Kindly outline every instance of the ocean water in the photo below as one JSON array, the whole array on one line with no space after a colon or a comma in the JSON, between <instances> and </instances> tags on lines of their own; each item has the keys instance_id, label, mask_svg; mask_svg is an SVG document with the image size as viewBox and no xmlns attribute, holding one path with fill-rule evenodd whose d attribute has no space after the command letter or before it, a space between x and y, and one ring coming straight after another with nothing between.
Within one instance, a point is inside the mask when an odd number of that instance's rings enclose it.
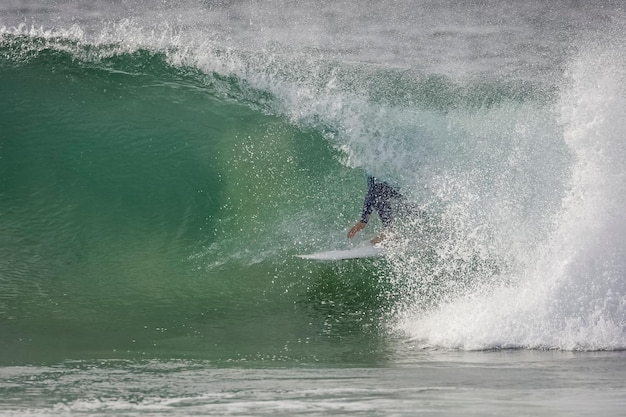
<instances>
[{"instance_id":1,"label":"ocean water","mask_svg":"<svg viewBox=\"0 0 626 417\"><path fill-rule=\"evenodd\" d=\"M434 415L623 416L626 400L626 11L621 1L370 1L222 0L152 1L101 0L89 2L4 0L0 9L0 416L71 415ZM351 244L344 236L360 215L368 173L395 184L416 209L398 217L383 257L337 262L314 262L294 255L361 244L382 230L376 219Z\"/></svg>"}]
</instances>

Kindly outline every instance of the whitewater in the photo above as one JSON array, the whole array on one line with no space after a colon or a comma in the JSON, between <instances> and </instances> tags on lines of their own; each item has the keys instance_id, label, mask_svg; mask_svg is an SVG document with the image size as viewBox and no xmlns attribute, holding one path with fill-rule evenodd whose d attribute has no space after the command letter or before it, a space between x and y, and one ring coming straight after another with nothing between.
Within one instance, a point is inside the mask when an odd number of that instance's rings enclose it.
<instances>
[{"instance_id":1,"label":"whitewater","mask_svg":"<svg viewBox=\"0 0 626 417\"><path fill-rule=\"evenodd\" d=\"M626 15L621 2L410 1L350 2L270 0L153 2L100 0L88 3L66 0L47 2L9 0L0 5L0 304L0 415L414 415L620 415L626 405L626 141ZM360 215L368 174L384 179L399 189L414 210L399 213L382 257L327 263L298 258L300 254L360 245L383 230L377 218L351 243L345 235Z\"/></svg>"}]
</instances>

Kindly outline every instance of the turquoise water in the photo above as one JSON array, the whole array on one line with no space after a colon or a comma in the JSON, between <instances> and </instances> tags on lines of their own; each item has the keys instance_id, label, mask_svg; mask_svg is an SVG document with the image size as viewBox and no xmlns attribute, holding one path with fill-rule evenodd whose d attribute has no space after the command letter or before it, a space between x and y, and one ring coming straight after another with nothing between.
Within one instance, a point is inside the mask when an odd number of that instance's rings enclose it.
<instances>
[{"instance_id":1,"label":"turquoise water","mask_svg":"<svg viewBox=\"0 0 626 417\"><path fill-rule=\"evenodd\" d=\"M10 98L6 114L11 123L3 148L4 227L7 296L2 303L8 329L16 338L6 340L5 361L36 361L63 358L69 350L79 357L107 355L205 356L236 360L239 356L277 354L292 337L306 338L318 332L309 330L309 297L324 297L310 292L313 276L335 275L333 266L309 265L291 259L291 255L312 245L310 236L298 236L294 226L309 223L313 234L317 216L334 214L322 198L326 193L322 186L341 176L358 191L358 175L343 173L332 149L315 131L302 131L280 117L270 115L219 95L203 83L204 75L166 65L162 56L141 52L117 56L98 64L79 62L65 52L43 51L8 68L3 87ZM8 50L33 46L31 40L8 37ZM273 331L274 335L257 334L255 326ZM225 88L238 89L234 80L224 80ZM295 314L290 320L283 317L285 311ZM149 68L148 72L136 72L136 68ZM232 333L241 333L233 342Z\"/></svg>"},{"instance_id":2,"label":"turquoise water","mask_svg":"<svg viewBox=\"0 0 626 417\"><path fill-rule=\"evenodd\" d=\"M267 415L315 414L412 415L480 415L509 413L531 415L618 415L623 409L626 337L625 170L624 13L619 3L513 2L336 4L277 1L144 3L59 1L44 5L16 0L0 8L0 415L92 414ZM313 262L294 255L348 247L368 240L382 229L377 219L351 244L344 235L359 217L368 172L393 182L422 215L400 216L383 257L341 262Z\"/></svg>"}]
</instances>

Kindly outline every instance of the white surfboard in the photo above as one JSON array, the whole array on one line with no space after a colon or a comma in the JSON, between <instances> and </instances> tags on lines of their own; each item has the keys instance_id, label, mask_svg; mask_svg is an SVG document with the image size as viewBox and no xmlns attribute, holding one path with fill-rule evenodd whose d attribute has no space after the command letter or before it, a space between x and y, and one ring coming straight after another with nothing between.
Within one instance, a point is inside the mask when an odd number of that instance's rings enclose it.
<instances>
[{"instance_id":1,"label":"white surfboard","mask_svg":"<svg viewBox=\"0 0 626 417\"><path fill-rule=\"evenodd\" d=\"M382 248L370 245L367 245L345 250L332 250L303 255L296 255L297 257L305 259L325 261L345 260L379 256L383 254L383 250Z\"/></svg>"}]
</instances>

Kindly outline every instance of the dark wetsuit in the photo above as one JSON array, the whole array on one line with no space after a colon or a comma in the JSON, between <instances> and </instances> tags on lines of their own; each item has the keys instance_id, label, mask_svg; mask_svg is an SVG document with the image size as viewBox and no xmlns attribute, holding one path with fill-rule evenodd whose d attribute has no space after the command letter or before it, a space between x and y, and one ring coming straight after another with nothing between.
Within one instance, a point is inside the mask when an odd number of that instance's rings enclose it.
<instances>
[{"instance_id":1,"label":"dark wetsuit","mask_svg":"<svg viewBox=\"0 0 626 417\"><path fill-rule=\"evenodd\" d=\"M389 227L393 221L393 209L390 200L401 198L402 196L397 190L385 182L378 182L374 176L368 176L367 180L368 184L368 191L366 195L361 216L361 222L367 223L373 210L376 210L380 218L382 223L385 228Z\"/></svg>"}]
</instances>

